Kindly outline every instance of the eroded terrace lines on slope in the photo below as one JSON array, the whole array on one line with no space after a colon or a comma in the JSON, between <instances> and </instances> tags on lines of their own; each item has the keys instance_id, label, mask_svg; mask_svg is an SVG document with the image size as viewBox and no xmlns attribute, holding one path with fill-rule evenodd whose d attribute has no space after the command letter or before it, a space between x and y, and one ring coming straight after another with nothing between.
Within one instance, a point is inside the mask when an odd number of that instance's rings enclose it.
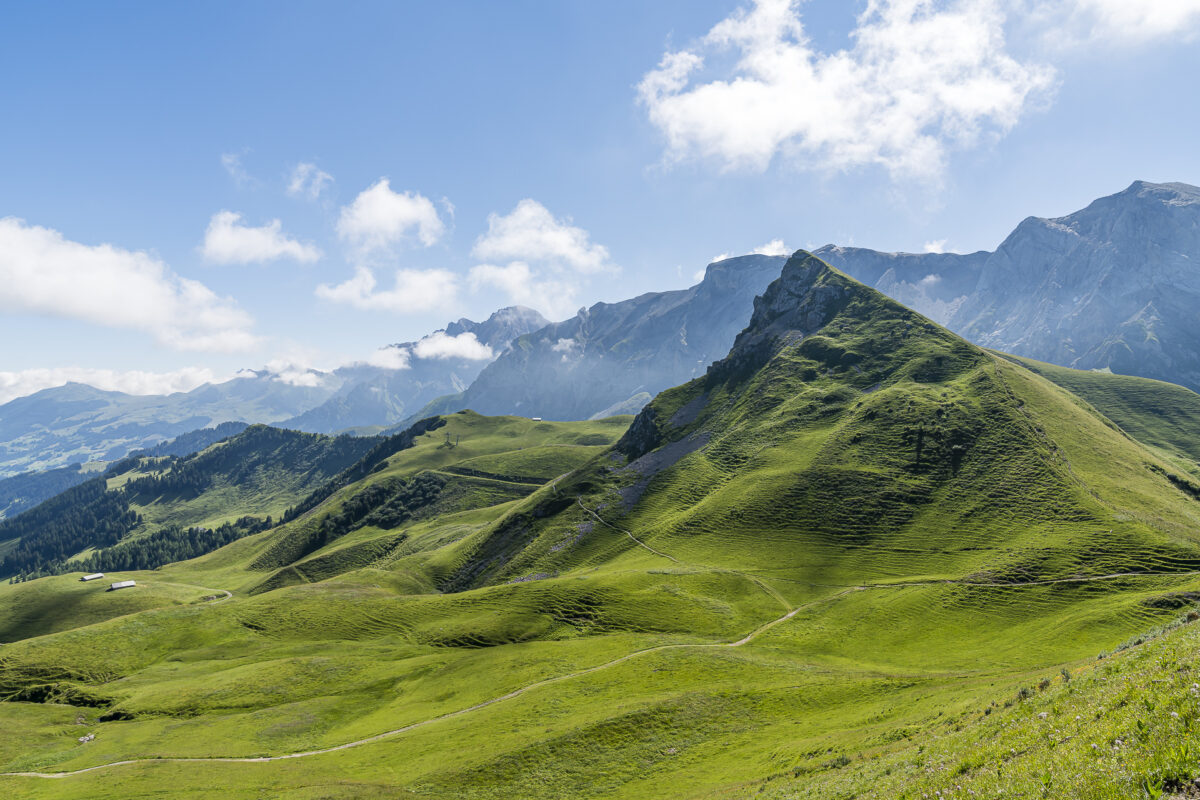
<instances>
[{"instance_id":1,"label":"eroded terrace lines on slope","mask_svg":"<svg viewBox=\"0 0 1200 800\"><path fill-rule=\"evenodd\" d=\"M157 757L122 760L64 772L20 772L0 773L4 777L24 777L48 779L62 779L110 768L147 763L264 763L329 754L381 741L430 725L464 716L502 702L519 697L538 688L589 675L645 655L669 650L734 648L747 645L769 630L793 618L800 612L824 603L831 602L853 592L927 585L959 584L977 586L1015 587L1044 585L1057 583L1090 582L1138 577L1179 577L1200 575L1200 571L1169 573L1125 573L1100 576L994 584L952 579L922 582L869 584L847 587L833 594L793 608L786 613L761 625L745 636L733 642L668 644L642 649L592 667L537 681L472 706L358 740L326 748L271 756L239 757Z\"/></svg>"}]
</instances>

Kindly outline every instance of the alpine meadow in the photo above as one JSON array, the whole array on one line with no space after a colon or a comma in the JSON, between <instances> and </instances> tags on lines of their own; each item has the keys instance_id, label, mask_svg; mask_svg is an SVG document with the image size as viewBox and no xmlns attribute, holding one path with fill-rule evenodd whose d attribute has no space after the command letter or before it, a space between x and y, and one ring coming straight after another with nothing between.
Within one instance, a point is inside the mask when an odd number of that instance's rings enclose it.
<instances>
[{"instance_id":1,"label":"alpine meadow","mask_svg":"<svg viewBox=\"0 0 1200 800\"><path fill-rule=\"evenodd\" d=\"M0 132L0 794L19 800L560 800L1173 799L1200 798L1200 191L1195 75L1200 68L1200 1L742 0L532 4L375 2L97 4L13 2L0 33L8 124Z\"/></svg>"}]
</instances>

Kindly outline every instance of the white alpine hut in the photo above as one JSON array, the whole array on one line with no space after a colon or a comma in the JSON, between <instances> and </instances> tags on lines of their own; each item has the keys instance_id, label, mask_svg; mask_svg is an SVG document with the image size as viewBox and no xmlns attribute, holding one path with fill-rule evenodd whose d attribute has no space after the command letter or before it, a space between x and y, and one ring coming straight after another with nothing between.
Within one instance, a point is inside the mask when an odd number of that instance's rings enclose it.
<instances>
[{"instance_id":1,"label":"white alpine hut","mask_svg":"<svg viewBox=\"0 0 1200 800\"><path fill-rule=\"evenodd\" d=\"M124 581L119 581L111 584L109 591L113 591L125 588L128 588L136 586L136 581L132 580L128 580Z\"/></svg>"},{"instance_id":2,"label":"white alpine hut","mask_svg":"<svg viewBox=\"0 0 1200 800\"><path fill-rule=\"evenodd\" d=\"M80 579L81 582L87 582L99 579L104 578L104 573L93 573L82 576Z\"/></svg>"}]
</instances>

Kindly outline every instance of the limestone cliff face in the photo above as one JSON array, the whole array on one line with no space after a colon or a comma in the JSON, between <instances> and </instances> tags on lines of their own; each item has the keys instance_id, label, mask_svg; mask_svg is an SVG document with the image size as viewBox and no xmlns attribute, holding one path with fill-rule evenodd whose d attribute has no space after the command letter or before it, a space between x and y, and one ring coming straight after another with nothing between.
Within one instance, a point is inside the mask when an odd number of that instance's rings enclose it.
<instances>
[{"instance_id":1,"label":"limestone cliff face","mask_svg":"<svg viewBox=\"0 0 1200 800\"><path fill-rule=\"evenodd\" d=\"M1062 365L1150 377L1200 389L1200 213L1200 189L1182 183L1154 184L1138 181L1123 192L1097 200L1081 211L1056 219L1027 218L994 251L962 255L883 253L864 249L827 246L814 253L846 273L922 313L972 341L985 346Z\"/></svg>"},{"instance_id":2,"label":"limestone cliff face","mask_svg":"<svg viewBox=\"0 0 1200 800\"><path fill-rule=\"evenodd\" d=\"M753 255L728 259L708 265L704 280L689 289L645 294L619 303L597 303L565 321L553 324L518 339L508 351L487 367L465 393L432 404L420 413L446 413L467 407L485 414L519 414L555 419L583 419L615 411L636 412L653 394L704 374L711 362L724 356L752 313L754 300L779 274L785 257Z\"/></svg>"},{"instance_id":3,"label":"limestone cliff face","mask_svg":"<svg viewBox=\"0 0 1200 800\"><path fill-rule=\"evenodd\" d=\"M754 310L748 325L737 337L727 357L713 365L708 372L710 379L723 380L727 377L749 372L762 366L782 344L810 335L825 326L848 302L854 290L851 282L833 272L826 263L802 249L792 255L783 268L780 275L754 303Z\"/></svg>"},{"instance_id":4,"label":"limestone cliff face","mask_svg":"<svg viewBox=\"0 0 1200 800\"><path fill-rule=\"evenodd\" d=\"M1084 210L1058 219L1031 218L1023 221L987 261L975 291L949 321L950 327L979 344L1055 363L1086 369L1109 368L1116 372L1151 377L1200 388L1200 218L1200 189L1188 185L1136 183L1121 193L1095 201Z\"/></svg>"}]
</instances>

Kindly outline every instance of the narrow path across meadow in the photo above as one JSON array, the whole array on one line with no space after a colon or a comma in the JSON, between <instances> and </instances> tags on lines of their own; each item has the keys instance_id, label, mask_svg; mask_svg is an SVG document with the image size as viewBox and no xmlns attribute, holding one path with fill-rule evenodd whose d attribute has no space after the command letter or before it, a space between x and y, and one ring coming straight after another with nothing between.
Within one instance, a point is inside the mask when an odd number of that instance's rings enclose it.
<instances>
[{"instance_id":1,"label":"narrow path across meadow","mask_svg":"<svg viewBox=\"0 0 1200 800\"><path fill-rule=\"evenodd\" d=\"M998 583L953 579L856 585L793 608L775 589L754 576L732 570L723 569L718 571L740 575L754 582L789 609L784 614L761 625L740 639L730 642L665 644L642 649L594 666L534 682L472 706L413 723L368 737L331 747L271 756L245 757L172 757L127 759L64 772L22 772L0 773L4 776L55 779L67 778L116 767L146 763L264 763L322 755L354 748L388 739L433 724L461 717L549 685L582 677L646 655L670 650L693 649L735 648L747 645L768 631L792 618L801 611L832 601L853 592L906 587L954 584L974 586L1016 587L1091 582L1137 577L1180 577L1200 575L1200 571L1173 573L1122 573L1100 576L1039 580L1026 582ZM588 514L602 524L627 536L639 546L659 556L678 564L686 563L648 545L629 531L610 524L576 498L579 506ZM212 602L225 602L233 595L225 590L211 590L223 592L225 596Z\"/></svg>"}]
</instances>

